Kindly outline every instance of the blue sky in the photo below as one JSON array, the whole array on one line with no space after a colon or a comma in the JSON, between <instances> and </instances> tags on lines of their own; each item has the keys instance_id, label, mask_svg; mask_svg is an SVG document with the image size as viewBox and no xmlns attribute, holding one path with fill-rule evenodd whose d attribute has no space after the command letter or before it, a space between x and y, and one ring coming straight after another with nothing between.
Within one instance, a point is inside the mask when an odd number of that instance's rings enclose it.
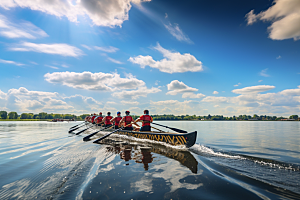
<instances>
[{"instance_id":1,"label":"blue sky","mask_svg":"<svg viewBox=\"0 0 300 200\"><path fill-rule=\"evenodd\" d=\"M0 110L38 113L42 111L50 113L70 113L77 114L112 111L113 112L130 110L132 114L141 114L144 109L149 109L151 114L171 114L222 115L227 116L248 114L287 116L300 113L300 53L299 49L300 29L300 0L243 0L181 1L159 0L113 0L109 1L67 0L48 1L26 0L8 0L0 2Z\"/></svg>"}]
</instances>

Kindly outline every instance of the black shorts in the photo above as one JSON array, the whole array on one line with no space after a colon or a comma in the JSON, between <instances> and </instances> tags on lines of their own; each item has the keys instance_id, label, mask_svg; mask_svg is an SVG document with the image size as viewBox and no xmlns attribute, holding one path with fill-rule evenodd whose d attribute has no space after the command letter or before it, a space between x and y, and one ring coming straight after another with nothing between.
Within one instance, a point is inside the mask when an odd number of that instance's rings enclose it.
<instances>
[{"instance_id":1,"label":"black shorts","mask_svg":"<svg viewBox=\"0 0 300 200\"><path fill-rule=\"evenodd\" d=\"M151 131L151 126L142 126L140 129L140 131Z\"/></svg>"},{"instance_id":2,"label":"black shorts","mask_svg":"<svg viewBox=\"0 0 300 200\"><path fill-rule=\"evenodd\" d=\"M115 129L119 129L119 126L117 125L115 125Z\"/></svg>"},{"instance_id":3,"label":"black shorts","mask_svg":"<svg viewBox=\"0 0 300 200\"><path fill-rule=\"evenodd\" d=\"M133 130L133 127L126 127L122 130Z\"/></svg>"}]
</instances>

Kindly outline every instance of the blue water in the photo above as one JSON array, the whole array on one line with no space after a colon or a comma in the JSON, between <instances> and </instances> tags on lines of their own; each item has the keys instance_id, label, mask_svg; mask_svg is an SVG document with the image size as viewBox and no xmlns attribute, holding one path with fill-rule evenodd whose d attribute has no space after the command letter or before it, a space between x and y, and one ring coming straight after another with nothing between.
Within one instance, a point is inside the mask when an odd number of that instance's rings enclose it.
<instances>
[{"instance_id":1,"label":"blue water","mask_svg":"<svg viewBox=\"0 0 300 200\"><path fill-rule=\"evenodd\" d=\"M68 133L69 128L82 122L63 123L39 122L0 122L0 199L300 199L300 136L300 122L251 122L243 121L239 122L213 121L158 121L157 123L190 131L198 131L196 144L188 150L182 147L174 148L149 141L138 140L122 136L112 135L100 144L95 144L91 141L83 143L82 138L94 130L90 129L79 135ZM100 136L94 136L93 140Z\"/></svg>"}]
</instances>

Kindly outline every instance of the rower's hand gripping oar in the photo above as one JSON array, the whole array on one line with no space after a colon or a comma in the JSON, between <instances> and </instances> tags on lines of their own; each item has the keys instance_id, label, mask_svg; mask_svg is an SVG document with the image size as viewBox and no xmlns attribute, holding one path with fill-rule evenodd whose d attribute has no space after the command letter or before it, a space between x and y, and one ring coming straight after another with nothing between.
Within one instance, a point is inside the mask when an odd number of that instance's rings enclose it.
<instances>
[{"instance_id":1,"label":"rower's hand gripping oar","mask_svg":"<svg viewBox=\"0 0 300 200\"><path fill-rule=\"evenodd\" d=\"M104 127L104 128L98 131L96 131L93 133L83 138L83 141L88 141L89 139L90 138L99 132L111 127L112 126L107 126L109 127Z\"/></svg>"},{"instance_id":2,"label":"rower's hand gripping oar","mask_svg":"<svg viewBox=\"0 0 300 200\"><path fill-rule=\"evenodd\" d=\"M98 139L94 141L93 142L93 143L97 143L102 140L109 136L113 133L123 129L128 126L134 123L134 122L131 123L121 128L117 129L114 131Z\"/></svg>"},{"instance_id":3,"label":"rower's hand gripping oar","mask_svg":"<svg viewBox=\"0 0 300 200\"><path fill-rule=\"evenodd\" d=\"M78 124L72 127L70 127L70 130L83 124L83 123L87 123L85 122Z\"/></svg>"},{"instance_id":4,"label":"rower's hand gripping oar","mask_svg":"<svg viewBox=\"0 0 300 200\"><path fill-rule=\"evenodd\" d=\"M170 127L162 125L152 122L152 124L153 124L167 128L168 128L176 132L181 133L187 133L187 131L182 130L175 128Z\"/></svg>"}]
</instances>

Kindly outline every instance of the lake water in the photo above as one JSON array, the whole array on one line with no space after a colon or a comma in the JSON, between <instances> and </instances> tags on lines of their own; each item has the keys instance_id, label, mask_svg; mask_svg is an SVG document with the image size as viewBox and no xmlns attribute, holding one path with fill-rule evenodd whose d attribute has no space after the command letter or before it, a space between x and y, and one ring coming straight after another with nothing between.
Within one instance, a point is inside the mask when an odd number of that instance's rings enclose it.
<instances>
[{"instance_id":1,"label":"lake water","mask_svg":"<svg viewBox=\"0 0 300 200\"><path fill-rule=\"evenodd\" d=\"M60 123L42 122L0 122L0 199L146 199L300 199L300 122L253 122L242 121L238 122L216 121L157 121L157 123L189 131L198 131L196 144L188 149L181 147L174 148L163 144L135 139L124 136L112 135L100 144L96 144L91 141L85 142L81 138L94 131L90 129L79 135L68 133L69 128L83 122Z\"/></svg>"}]
</instances>

